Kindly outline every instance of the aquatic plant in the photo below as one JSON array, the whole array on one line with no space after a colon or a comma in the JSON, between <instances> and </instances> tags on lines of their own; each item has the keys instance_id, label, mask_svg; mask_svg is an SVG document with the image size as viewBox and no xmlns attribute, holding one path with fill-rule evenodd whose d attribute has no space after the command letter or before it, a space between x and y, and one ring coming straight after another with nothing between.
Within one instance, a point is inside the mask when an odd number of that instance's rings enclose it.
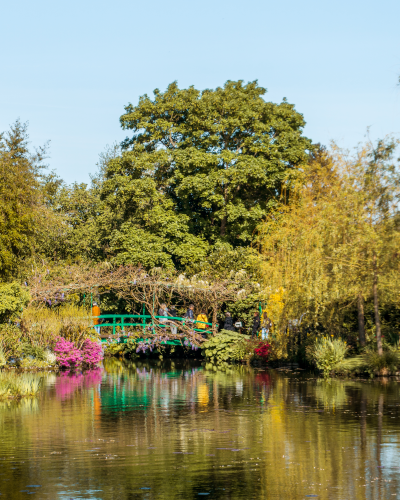
<instances>
[{"instance_id":1,"label":"aquatic plant","mask_svg":"<svg viewBox=\"0 0 400 500\"><path fill-rule=\"evenodd\" d=\"M18 374L6 372L7 373L0 373L0 397L14 397L33 396L37 394L40 389L42 381L41 377L30 374Z\"/></svg>"},{"instance_id":2,"label":"aquatic plant","mask_svg":"<svg viewBox=\"0 0 400 500\"><path fill-rule=\"evenodd\" d=\"M343 374L345 375L353 373L358 373L362 372L366 370L366 366L365 359L362 354L354 357L344 359L336 364L333 368L333 371L337 374Z\"/></svg>"},{"instance_id":3,"label":"aquatic plant","mask_svg":"<svg viewBox=\"0 0 400 500\"><path fill-rule=\"evenodd\" d=\"M369 373L371 376L376 375L387 375L395 373L400 368L400 352L392 347L392 349L385 350L381 356L375 349L368 349L363 353L354 357L345 359L338 363L334 367L334 373L340 374Z\"/></svg>"},{"instance_id":4,"label":"aquatic plant","mask_svg":"<svg viewBox=\"0 0 400 500\"><path fill-rule=\"evenodd\" d=\"M50 365L47 364L47 362L39 359L28 357L29 358L24 358L19 361L19 367L23 369L41 369L50 368Z\"/></svg>"}]
</instances>

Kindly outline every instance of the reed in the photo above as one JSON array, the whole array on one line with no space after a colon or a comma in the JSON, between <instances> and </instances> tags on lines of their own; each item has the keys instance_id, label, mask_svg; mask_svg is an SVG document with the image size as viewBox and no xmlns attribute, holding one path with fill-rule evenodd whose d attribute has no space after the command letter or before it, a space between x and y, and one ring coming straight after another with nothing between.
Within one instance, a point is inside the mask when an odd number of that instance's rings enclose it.
<instances>
[{"instance_id":1,"label":"reed","mask_svg":"<svg viewBox=\"0 0 400 500\"><path fill-rule=\"evenodd\" d=\"M35 396L40 390L42 383L42 377L35 375L26 373L22 374L4 372L0 374L0 398L13 398Z\"/></svg>"}]
</instances>

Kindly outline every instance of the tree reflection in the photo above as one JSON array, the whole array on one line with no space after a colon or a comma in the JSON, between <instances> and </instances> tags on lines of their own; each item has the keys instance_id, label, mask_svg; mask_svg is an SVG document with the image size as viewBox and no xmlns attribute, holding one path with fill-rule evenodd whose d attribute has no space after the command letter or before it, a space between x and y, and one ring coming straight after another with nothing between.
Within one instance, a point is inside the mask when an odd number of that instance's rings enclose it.
<instances>
[{"instance_id":1,"label":"tree reflection","mask_svg":"<svg viewBox=\"0 0 400 500\"><path fill-rule=\"evenodd\" d=\"M8 403L0 406L0 427L2 438L0 468L0 491L5 498L18 498L19 491L29 484L41 484L41 494L55 494L70 498L79 492L80 498L95 498L93 491L101 489L100 499L141 498L147 490L150 499L160 495L171 500L197 498L198 493L210 493L210 498L288 498L296 500L315 493L321 499L352 498L387 498L397 493L398 481L393 464L399 457L399 445L393 431L398 431L398 407L399 390L396 382L388 382L384 387L380 382L331 380L317 380L306 374L256 370L245 366L219 368L188 362L129 362L112 358L104 363L104 369L83 374L64 373L48 383L40 397L25 403Z\"/></svg>"}]
</instances>

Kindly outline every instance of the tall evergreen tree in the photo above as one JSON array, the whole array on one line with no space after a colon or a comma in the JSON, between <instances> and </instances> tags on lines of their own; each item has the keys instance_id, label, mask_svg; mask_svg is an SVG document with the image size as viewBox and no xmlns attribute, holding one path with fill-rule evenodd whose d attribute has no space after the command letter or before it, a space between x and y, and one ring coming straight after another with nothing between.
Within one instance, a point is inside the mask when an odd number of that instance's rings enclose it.
<instances>
[{"instance_id":1,"label":"tall evergreen tree","mask_svg":"<svg viewBox=\"0 0 400 500\"><path fill-rule=\"evenodd\" d=\"M23 259L32 254L34 247L34 239L37 209L40 203L39 186L39 166L43 157L43 150L32 156L28 148L27 124L16 121L9 131L0 135L0 279L6 280L18 274L20 264Z\"/></svg>"}]
</instances>

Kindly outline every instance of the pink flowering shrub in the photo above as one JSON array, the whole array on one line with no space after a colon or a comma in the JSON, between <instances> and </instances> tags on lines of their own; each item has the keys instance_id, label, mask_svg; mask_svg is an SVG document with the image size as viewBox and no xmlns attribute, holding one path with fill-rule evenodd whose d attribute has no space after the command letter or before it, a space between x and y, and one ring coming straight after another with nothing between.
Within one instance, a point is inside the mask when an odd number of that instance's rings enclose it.
<instances>
[{"instance_id":1,"label":"pink flowering shrub","mask_svg":"<svg viewBox=\"0 0 400 500\"><path fill-rule=\"evenodd\" d=\"M95 366L100 362L103 357L103 353L102 346L97 342L90 339L85 339L82 348L83 362L86 366L91 367Z\"/></svg>"},{"instance_id":2,"label":"pink flowering shrub","mask_svg":"<svg viewBox=\"0 0 400 500\"><path fill-rule=\"evenodd\" d=\"M82 363L83 359L82 353L79 349L75 347L74 343L63 338L60 337L55 345L54 350L57 357L57 361L61 367L65 368L74 369L80 367Z\"/></svg>"}]
</instances>

